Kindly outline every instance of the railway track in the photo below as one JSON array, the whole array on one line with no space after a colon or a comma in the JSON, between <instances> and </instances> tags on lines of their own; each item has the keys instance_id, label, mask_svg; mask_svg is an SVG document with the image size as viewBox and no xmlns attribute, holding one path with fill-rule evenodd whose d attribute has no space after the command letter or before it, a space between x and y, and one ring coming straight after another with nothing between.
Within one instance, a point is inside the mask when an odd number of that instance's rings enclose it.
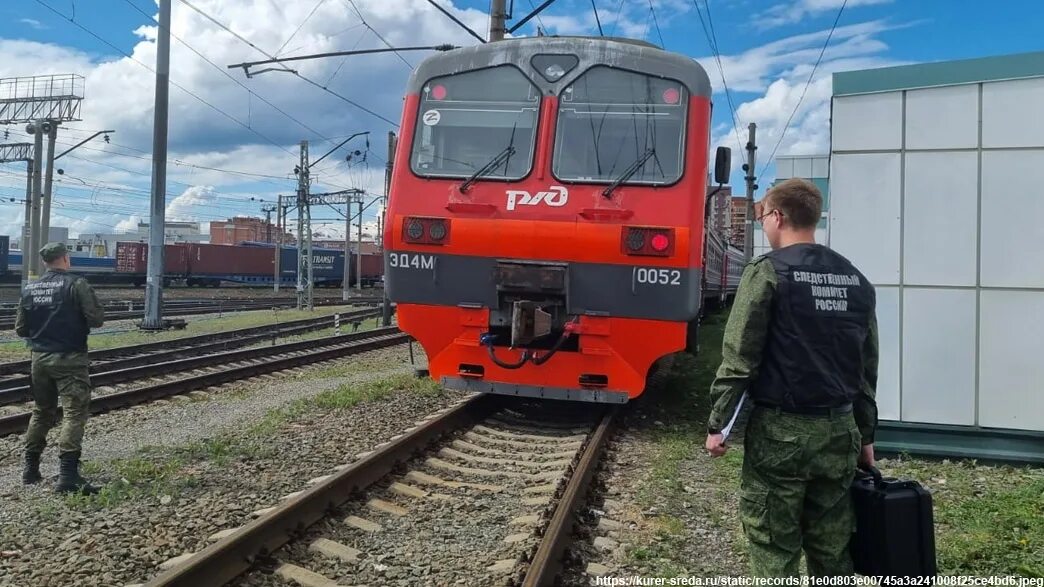
<instances>
[{"instance_id":1,"label":"railway track","mask_svg":"<svg viewBox=\"0 0 1044 587\"><path fill-rule=\"evenodd\" d=\"M288 308L296 305L296 299L272 299L255 300L206 300L187 302L174 301L165 303L163 314L170 317L270 309L277 308ZM141 318L145 314L142 302L119 302L106 304L106 321ZM314 306L332 306L348 304L366 304L379 303L382 299L373 297L361 298L351 298L346 302L340 299L315 300ZM0 330L14 328L16 308L0 308Z\"/></svg>"},{"instance_id":2,"label":"railway track","mask_svg":"<svg viewBox=\"0 0 1044 587\"><path fill-rule=\"evenodd\" d=\"M91 399L91 413L100 413L247 378L360 353L406 342L409 337L392 326L363 332L263 347L222 352L158 363L152 360L143 365L99 373L91 376L97 395ZM0 436L23 432L28 425L31 413L26 410L0 417ZM0 392L8 402L25 401L27 388ZM142 378L155 378L153 382L142 385Z\"/></svg>"},{"instance_id":3,"label":"railway track","mask_svg":"<svg viewBox=\"0 0 1044 587\"><path fill-rule=\"evenodd\" d=\"M268 340L301 334L334 326L334 315L325 316L178 338L154 342L90 351L91 373L135 366L152 361L159 361L246 346ZM0 377L16 374L29 374L32 360L26 360L0 363ZM368 309L346 312L339 315L342 323L351 324L380 315L380 309ZM28 377L0 378L0 392L22 385L28 385ZM0 405L4 405L1 398Z\"/></svg>"},{"instance_id":4,"label":"railway track","mask_svg":"<svg viewBox=\"0 0 1044 587\"><path fill-rule=\"evenodd\" d=\"M210 537L212 544L199 552L182 555L161 565L161 573L146 584L151 587L307 585L394 584L485 584L534 586L554 584L565 550L572 541L572 525L608 439L615 412L611 408L591 422L589 410L573 421L549 421L547 413L533 417L506 407L513 399L479 394L416 425L370 452L358 455L353 462L337 466L332 474L307 482L311 486L283 498L277 505L255 512L253 521ZM473 533L496 544L480 550L461 547L469 542L461 533ZM463 550L461 559L438 556L437 545L446 544ZM456 570L441 568L446 564L467 567ZM404 569L403 574L393 574L398 566Z\"/></svg>"}]
</instances>

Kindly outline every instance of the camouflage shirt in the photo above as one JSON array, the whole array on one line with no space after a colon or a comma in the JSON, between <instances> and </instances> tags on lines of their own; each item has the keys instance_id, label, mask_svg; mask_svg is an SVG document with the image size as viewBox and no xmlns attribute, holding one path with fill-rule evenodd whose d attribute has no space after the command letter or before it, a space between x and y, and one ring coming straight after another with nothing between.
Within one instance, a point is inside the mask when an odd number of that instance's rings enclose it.
<instances>
[{"instance_id":1,"label":"camouflage shirt","mask_svg":"<svg viewBox=\"0 0 1044 587\"><path fill-rule=\"evenodd\" d=\"M71 289L74 302L83 314L88 327L93 328L101 327L104 323L104 309L93 289L85 279L80 278L74 282ZM18 336L24 338L30 337L29 327L25 311L20 303L17 309L15 325L15 331ZM53 269L47 271L59 271Z\"/></svg>"},{"instance_id":2,"label":"camouflage shirt","mask_svg":"<svg viewBox=\"0 0 1044 587\"><path fill-rule=\"evenodd\" d=\"M754 259L745 267L725 330L722 351L722 361L710 390L713 406L707 427L712 431L720 431L731 418L742 394L757 377L772 315L772 301L776 291L777 279L771 261L762 256ZM862 392L854 403L853 410L864 444L872 443L877 422L876 390L878 363L878 336L876 315L871 315L868 334L863 353L864 370Z\"/></svg>"}]
</instances>

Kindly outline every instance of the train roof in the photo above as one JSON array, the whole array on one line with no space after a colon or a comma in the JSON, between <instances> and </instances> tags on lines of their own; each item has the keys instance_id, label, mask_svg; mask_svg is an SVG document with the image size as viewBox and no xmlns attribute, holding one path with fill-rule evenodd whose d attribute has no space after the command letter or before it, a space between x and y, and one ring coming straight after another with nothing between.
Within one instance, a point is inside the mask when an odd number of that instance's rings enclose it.
<instances>
[{"instance_id":1,"label":"train roof","mask_svg":"<svg viewBox=\"0 0 1044 587\"><path fill-rule=\"evenodd\" d=\"M432 78L504 64L521 65L525 68L533 56L545 54L575 54L581 62L556 82L549 82L539 75L530 75L531 80L546 94L556 94L589 68L596 65L606 65L676 80L684 84L692 95L710 98L712 93L708 75L701 65L687 56L665 51L647 42L630 39L595 37L552 37L544 36L515 38L451 50L429 57L418 66L410 78L407 91L411 93L420 93L425 83Z\"/></svg>"}]
</instances>

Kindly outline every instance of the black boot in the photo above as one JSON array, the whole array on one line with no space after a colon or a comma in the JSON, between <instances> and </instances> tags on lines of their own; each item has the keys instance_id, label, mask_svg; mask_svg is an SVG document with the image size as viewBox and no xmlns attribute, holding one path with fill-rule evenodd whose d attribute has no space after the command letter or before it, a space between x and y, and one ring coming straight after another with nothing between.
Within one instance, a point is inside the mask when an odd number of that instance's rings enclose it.
<instances>
[{"instance_id":1,"label":"black boot","mask_svg":"<svg viewBox=\"0 0 1044 587\"><path fill-rule=\"evenodd\" d=\"M26 451L24 459L25 460L22 478L23 483L27 485L38 483L42 480L42 476L39 470L41 455L39 452L32 452Z\"/></svg>"},{"instance_id":2,"label":"black boot","mask_svg":"<svg viewBox=\"0 0 1044 587\"><path fill-rule=\"evenodd\" d=\"M56 486L55 491L59 493L79 493L85 495L90 495L98 493L98 489L90 485L87 480L81 477L79 473L79 467L80 451L64 453L60 455L60 466L58 482Z\"/></svg>"}]
</instances>

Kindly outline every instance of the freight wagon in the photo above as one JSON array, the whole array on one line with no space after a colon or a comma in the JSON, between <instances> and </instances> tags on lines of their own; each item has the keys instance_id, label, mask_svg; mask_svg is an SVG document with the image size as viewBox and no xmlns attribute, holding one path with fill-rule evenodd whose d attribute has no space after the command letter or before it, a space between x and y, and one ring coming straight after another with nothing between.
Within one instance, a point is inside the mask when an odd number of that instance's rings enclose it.
<instances>
[{"instance_id":1,"label":"freight wagon","mask_svg":"<svg viewBox=\"0 0 1044 587\"><path fill-rule=\"evenodd\" d=\"M183 280L188 286L204 286L217 287L223 282L252 285L272 285L274 281L274 252L272 247L186 243L165 246L164 275L166 281ZM148 263L148 244L136 242L118 242L117 247L116 272L131 276L131 281L137 285L144 285ZM313 252L313 278L317 286L338 287L342 286L344 262L343 251L316 248ZM284 247L281 252L280 285L296 285L297 249ZM352 264L350 278L354 282L355 268Z\"/></svg>"}]
</instances>

